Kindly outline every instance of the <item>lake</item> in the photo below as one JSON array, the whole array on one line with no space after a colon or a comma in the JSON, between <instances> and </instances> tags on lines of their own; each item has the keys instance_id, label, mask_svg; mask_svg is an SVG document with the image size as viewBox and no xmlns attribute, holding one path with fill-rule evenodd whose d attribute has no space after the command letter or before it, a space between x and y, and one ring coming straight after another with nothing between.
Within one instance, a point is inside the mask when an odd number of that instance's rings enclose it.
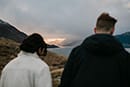
<instances>
[{"instance_id":1,"label":"lake","mask_svg":"<svg viewBox=\"0 0 130 87\"><path fill-rule=\"evenodd\" d=\"M74 47L66 47L64 48L48 48L48 50L56 53L64 56L68 57L70 53L73 48Z\"/></svg>"},{"instance_id":2,"label":"lake","mask_svg":"<svg viewBox=\"0 0 130 87\"><path fill-rule=\"evenodd\" d=\"M56 53L64 56L68 57L70 53L73 48L74 47L65 47L63 48L48 48L48 50ZM130 48L125 48L129 53L130 53Z\"/></svg>"}]
</instances>

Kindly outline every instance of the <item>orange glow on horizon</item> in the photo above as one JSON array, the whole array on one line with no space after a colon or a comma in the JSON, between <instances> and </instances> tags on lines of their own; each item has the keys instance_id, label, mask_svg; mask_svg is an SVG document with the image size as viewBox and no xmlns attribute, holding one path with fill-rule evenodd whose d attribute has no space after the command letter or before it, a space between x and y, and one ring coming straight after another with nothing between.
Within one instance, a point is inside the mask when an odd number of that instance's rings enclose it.
<instances>
[{"instance_id":1,"label":"orange glow on horizon","mask_svg":"<svg viewBox=\"0 0 130 87\"><path fill-rule=\"evenodd\" d=\"M49 44L59 45L61 43L66 39L64 38L47 38L45 41Z\"/></svg>"}]
</instances>

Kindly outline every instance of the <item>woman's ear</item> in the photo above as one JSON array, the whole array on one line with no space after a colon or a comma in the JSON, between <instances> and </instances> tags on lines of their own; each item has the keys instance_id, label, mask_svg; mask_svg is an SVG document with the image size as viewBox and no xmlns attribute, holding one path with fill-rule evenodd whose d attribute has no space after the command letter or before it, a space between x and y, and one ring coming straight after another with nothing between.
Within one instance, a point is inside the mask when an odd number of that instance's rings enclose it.
<instances>
[{"instance_id":1,"label":"woman's ear","mask_svg":"<svg viewBox=\"0 0 130 87\"><path fill-rule=\"evenodd\" d=\"M39 54L42 54L40 55L44 54L44 48L39 48L38 50Z\"/></svg>"},{"instance_id":2,"label":"woman's ear","mask_svg":"<svg viewBox=\"0 0 130 87\"><path fill-rule=\"evenodd\" d=\"M47 50L45 48L41 48L41 46L38 50L38 55L41 56L46 56L47 54Z\"/></svg>"},{"instance_id":3,"label":"woman's ear","mask_svg":"<svg viewBox=\"0 0 130 87\"><path fill-rule=\"evenodd\" d=\"M37 52L37 53L39 56L43 56L44 54L44 48L42 48L40 47Z\"/></svg>"}]
</instances>

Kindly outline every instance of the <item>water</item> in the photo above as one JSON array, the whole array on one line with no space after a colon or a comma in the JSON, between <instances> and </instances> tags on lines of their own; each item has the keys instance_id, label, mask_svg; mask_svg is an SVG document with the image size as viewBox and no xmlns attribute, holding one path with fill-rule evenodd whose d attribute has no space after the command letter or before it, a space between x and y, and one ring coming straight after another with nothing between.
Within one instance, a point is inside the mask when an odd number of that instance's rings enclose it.
<instances>
[{"instance_id":1,"label":"water","mask_svg":"<svg viewBox=\"0 0 130 87\"><path fill-rule=\"evenodd\" d=\"M73 48L74 47L67 47L63 48L48 48L48 50L56 53L64 56L68 57ZM130 48L125 48L129 53L130 53Z\"/></svg>"},{"instance_id":2,"label":"water","mask_svg":"<svg viewBox=\"0 0 130 87\"><path fill-rule=\"evenodd\" d=\"M66 47L64 48L48 48L48 50L56 53L64 56L68 57L70 53L73 48L74 47Z\"/></svg>"}]
</instances>

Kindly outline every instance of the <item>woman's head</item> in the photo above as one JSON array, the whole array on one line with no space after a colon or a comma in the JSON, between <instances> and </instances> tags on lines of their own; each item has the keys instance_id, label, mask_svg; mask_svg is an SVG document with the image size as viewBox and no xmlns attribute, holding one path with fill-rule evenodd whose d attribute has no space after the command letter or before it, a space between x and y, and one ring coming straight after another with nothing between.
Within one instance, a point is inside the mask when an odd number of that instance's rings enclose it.
<instances>
[{"instance_id":1,"label":"woman's head","mask_svg":"<svg viewBox=\"0 0 130 87\"><path fill-rule=\"evenodd\" d=\"M32 33L34 34L29 35L26 39L25 38L20 46L20 50L22 50L26 52L32 53L37 52L39 56L39 51L38 53L39 49L44 49L44 55L43 53L44 57L47 53L47 45L40 34L36 33Z\"/></svg>"}]
</instances>

